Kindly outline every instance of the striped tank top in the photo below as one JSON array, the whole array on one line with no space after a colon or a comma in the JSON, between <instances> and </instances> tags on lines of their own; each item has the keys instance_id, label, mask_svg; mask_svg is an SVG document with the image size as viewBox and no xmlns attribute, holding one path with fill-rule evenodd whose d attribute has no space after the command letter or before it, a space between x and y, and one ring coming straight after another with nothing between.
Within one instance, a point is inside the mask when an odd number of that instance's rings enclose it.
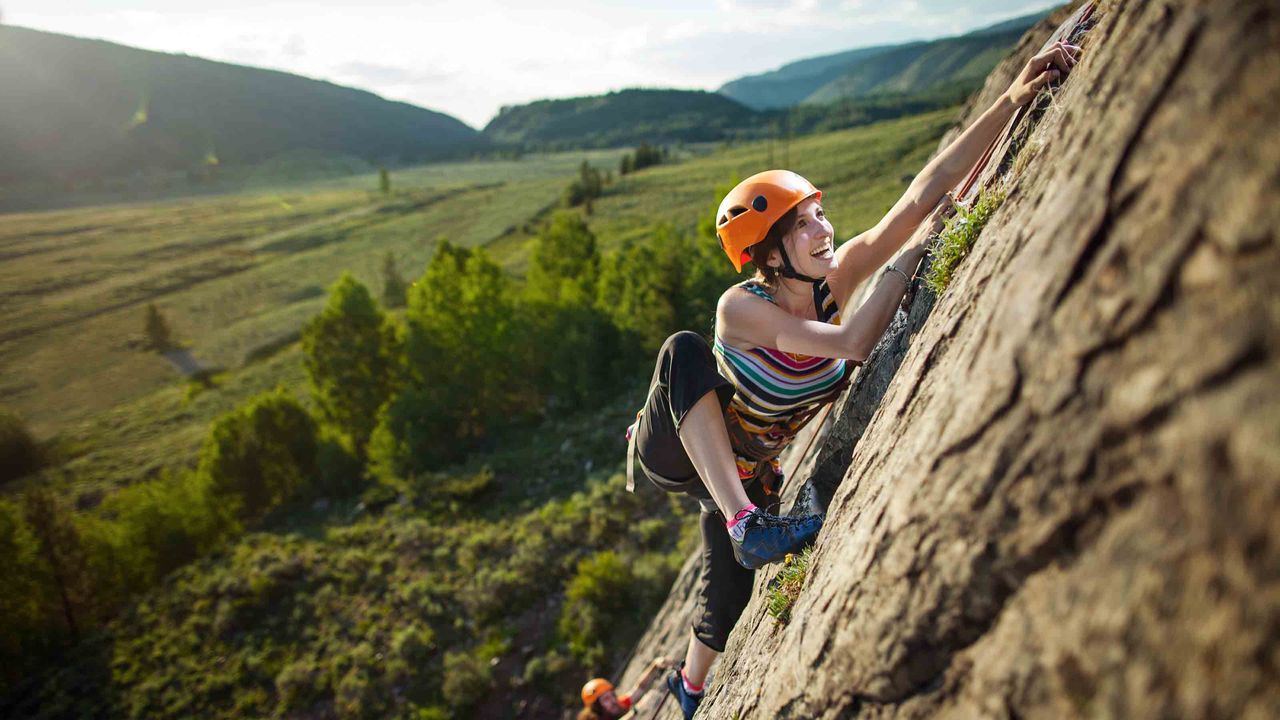
<instances>
[{"instance_id":1,"label":"striped tank top","mask_svg":"<svg viewBox=\"0 0 1280 720\"><path fill-rule=\"evenodd\" d=\"M717 334L713 347L719 372L735 386L735 393L724 413L740 477L743 481L759 476L770 493L780 487L783 476L778 457L794 437L825 403L833 401L845 386L857 363L838 358L820 358L761 347L744 350L723 344ZM839 310L826 281L813 285L816 316L819 321L835 324L840 322ZM736 285L776 305L774 298L754 279Z\"/></svg>"}]
</instances>

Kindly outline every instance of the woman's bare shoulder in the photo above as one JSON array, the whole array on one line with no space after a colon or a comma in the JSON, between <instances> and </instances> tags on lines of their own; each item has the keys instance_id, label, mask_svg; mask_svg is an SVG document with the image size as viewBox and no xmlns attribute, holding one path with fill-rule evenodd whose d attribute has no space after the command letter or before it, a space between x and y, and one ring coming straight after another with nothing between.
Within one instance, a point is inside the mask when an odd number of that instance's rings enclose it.
<instances>
[{"instance_id":1,"label":"woman's bare shoulder","mask_svg":"<svg viewBox=\"0 0 1280 720\"><path fill-rule=\"evenodd\" d=\"M716 338L723 343L739 349L751 349L759 344L747 339L753 334L754 326L761 318L778 309L772 302L748 288L741 285L734 285L725 290L720 297L717 306Z\"/></svg>"}]
</instances>

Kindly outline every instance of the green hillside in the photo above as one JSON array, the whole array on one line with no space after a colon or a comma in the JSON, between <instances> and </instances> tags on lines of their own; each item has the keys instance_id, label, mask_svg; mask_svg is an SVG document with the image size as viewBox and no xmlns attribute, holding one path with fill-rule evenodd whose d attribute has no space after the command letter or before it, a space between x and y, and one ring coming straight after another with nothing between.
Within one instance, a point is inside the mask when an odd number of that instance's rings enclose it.
<instances>
[{"instance_id":1,"label":"green hillside","mask_svg":"<svg viewBox=\"0 0 1280 720\"><path fill-rule=\"evenodd\" d=\"M695 142L720 140L729 130L752 124L755 113L737 102L715 93L700 91L653 89L627 89L604 95L539 101L524 105L503 107L484 129L484 134L497 143L522 145L529 148L552 149L566 147L613 147L643 143Z\"/></svg>"},{"instance_id":2,"label":"green hillside","mask_svg":"<svg viewBox=\"0 0 1280 720\"><path fill-rule=\"evenodd\" d=\"M887 211L954 121L954 109L794 140L785 150L765 141L693 154L606 183L592 210L552 212L581 160L601 167L616 164L619 152L600 151L432 166L391 174L392 193L371 192L375 177L343 178L279 193L6 216L13 230L0 236L16 323L0 339L1 399L58 433L52 468L5 484L0 506L1 582L16 590L0 609L5 635L0 715L18 717L552 717L571 704L583 677L618 666L690 549L692 502L622 491L623 429L634 416L653 351L632 341L641 320L660 335L680 327L706 331L714 298L734 278L698 276L708 263L723 274L728 263L699 227L731 180L783 163L815 181L840 236L851 237ZM412 284L406 308L389 310L384 341L416 374L376 414L415 402L454 414L421 436L382 425L393 444L369 443L369 464L352 454L306 370L310 355L301 325L335 306L334 280L347 271L380 299L386 286L378 268L389 249ZM182 382L139 337L148 303L161 307L178 339L227 370L208 387ZM557 226L581 228L596 258L586 272L566 265L551 280L537 259ZM455 445L412 456L422 467L408 473L377 461L408 442L440 435ZM612 386L572 389L585 373L545 374L548 356L579 370L621 366ZM623 335L611 345L581 330L604 319ZM487 407L510 412L508 423L491 411L476 426L471 411ZM49 571L46 545L68 572ZM679 300L680 314L650 314ZM633 279L663 282L658 295Z\"/></svg>"},{"instance_id":3,"label":"green hillside","mask_svg":"<svg viewBox=\"0 0 1280 720\"><path fill-rule=\"evenodd\" d=\"M0 118L0 185L54 181L63 186L140 173L211 172L215 167L259 164L281 156L308 152L356 158L372 163L399 164L462 156L486 145L484 136L452 117L357 90L284 73L143 50L16 27L0 26L0 97L5 98Z\"/></svg>"},{"instance_id":4,"label":"green hillside","mask_svg":"<svg viewBox=\"0 0 1280 720\"><path fill-rule=\"evenodd\" d=\"M946 85L957 85L976 89L999 61L1023 34L1024 28L1001 33L965 36L889 49L854 64L837 77L823 85L803 99L805 104L823 104L846 98L856 98L875 94L917 92Z\"/></svg>"},{"instance_id":5,"label":"green hillside","mask_svg":"<svg viewBox=\"0 0 1280 720\"><path fill-rule=\"evenodd\" d=\"M956 37L863 48L790 63L774 71L737 79L723 85L717 92L755 109L783 108L804 103L827 103L838 100L887 93L911 94L928 92L945 83L971 85L978 83L1027 29L1048 13L1041 12L1012 19Z\"/></svg>"}]
</instances>

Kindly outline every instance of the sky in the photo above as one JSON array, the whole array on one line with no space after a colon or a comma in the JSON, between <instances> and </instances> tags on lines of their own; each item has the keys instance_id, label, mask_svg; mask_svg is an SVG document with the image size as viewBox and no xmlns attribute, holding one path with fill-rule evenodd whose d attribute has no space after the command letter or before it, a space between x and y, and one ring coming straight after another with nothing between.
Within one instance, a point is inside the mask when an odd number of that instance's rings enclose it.
<instances>
[{"instance_id":1,"label":"sky","mask_svg":"<svg viewBox=\"0 0 1280 720\"><path fill-rule=\"evenodd\" d=\"M736 77L768 71L792 61L864 46L954 35L1054 5L1040 0L650 0L643 2L469 0L439 1L371 0L359 3L319 0L0 0L0 12L6 24L111 41L136 47L281 70L359 88L452 115L479 130L503 107L539 99L598 94L628 87L662 87L713 90Z\"/></svg>"}]
</instances>

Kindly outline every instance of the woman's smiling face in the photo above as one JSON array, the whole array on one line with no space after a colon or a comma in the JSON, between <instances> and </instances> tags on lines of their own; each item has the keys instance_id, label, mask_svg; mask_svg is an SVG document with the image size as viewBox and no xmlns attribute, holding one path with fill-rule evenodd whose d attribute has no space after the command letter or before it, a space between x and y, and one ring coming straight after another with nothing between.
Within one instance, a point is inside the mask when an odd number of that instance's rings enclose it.
<instances>
[{"instance_id":1,"label":"woman's smiling face","mask_svg":"<svg viewBox=\"0 0 1280 720\"><path fill-rule=\"evenodd\" d=\"M795 269L798 273L817 278L824 277L836 269L833 240L835 233L818 198L811 197L802 201L797 207L797 216L795 225L792 230L783 240L784 246Z\"/></svg>"}]
</instances>

